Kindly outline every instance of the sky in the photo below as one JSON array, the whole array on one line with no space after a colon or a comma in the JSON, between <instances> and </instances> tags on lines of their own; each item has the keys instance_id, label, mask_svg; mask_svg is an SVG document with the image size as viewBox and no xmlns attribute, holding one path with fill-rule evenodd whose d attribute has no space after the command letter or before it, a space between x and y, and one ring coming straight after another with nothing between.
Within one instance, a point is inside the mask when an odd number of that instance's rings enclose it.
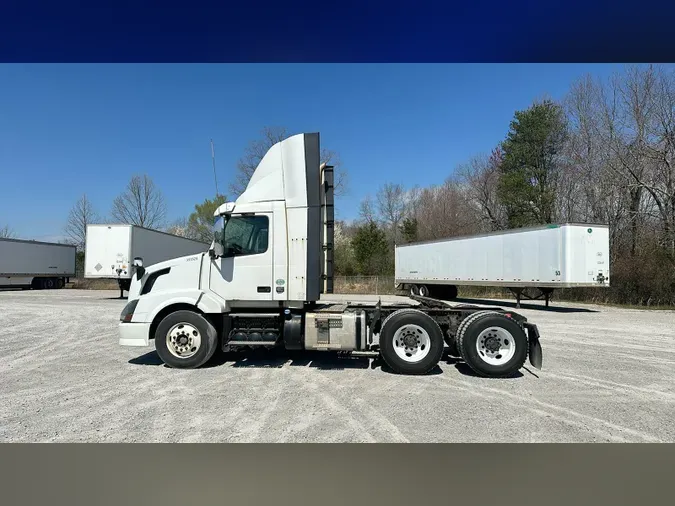
<instances>
[{"instance_id":1,"label":"sky","mask_svg":"<svg viewBox=\"0 0 675 506\"><path fill-rule=\"evenodd\" d=\"M21 238L49 241L61 239L69 210L84 192L100 215L109 215L111 204L134 174L149 174L163 193L168 205L168 221L189 215L195 204L215 195L210 140L214 141L219 190L224 194L234 176L237 160L265 126L285 126L291 134L320 131L322 147L337 151L350 179L349 193L335 204L338 219L357 218L360 201L387 182L400 183L408 188L442 183L459 165L475 155L490 151L506 134L514 113L541 97L562 98L574 81L588 73L605 78L624 68L620 65L530 64L471 64L405 65L335 64L205 65L37 64L0 66L0 229L7 224Z\"/></svg>"}]
</instances>

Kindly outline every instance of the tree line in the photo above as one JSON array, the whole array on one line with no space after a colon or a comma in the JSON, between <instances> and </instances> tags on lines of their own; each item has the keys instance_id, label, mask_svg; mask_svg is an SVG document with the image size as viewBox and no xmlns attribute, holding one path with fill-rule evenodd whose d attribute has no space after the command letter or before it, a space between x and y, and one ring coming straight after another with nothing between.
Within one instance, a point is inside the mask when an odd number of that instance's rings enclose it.
<instances>
[{"instance_id":1,"label":"tree line","mask_svg":"<svg viewBox=\"0 0 675 506\"><path fill-rule=\"evenodd\" d=\"M533 225L566 222L605 224L610 228L611 286L608 290L572 290L565 293L571 298L643 305L675 304L675 73L658 66L647 66L630 66L606 80L588 75L573 83L564 98L557 101L547 98L536 100L527 109L514 112L506 137L488 153L479 153L459 166L442 184L424 188L388 183L362 201L358 220L336 224L335 269L341 275L392 275L394 268L394 244L453 237Z\"/></svg>"}]
</instances>

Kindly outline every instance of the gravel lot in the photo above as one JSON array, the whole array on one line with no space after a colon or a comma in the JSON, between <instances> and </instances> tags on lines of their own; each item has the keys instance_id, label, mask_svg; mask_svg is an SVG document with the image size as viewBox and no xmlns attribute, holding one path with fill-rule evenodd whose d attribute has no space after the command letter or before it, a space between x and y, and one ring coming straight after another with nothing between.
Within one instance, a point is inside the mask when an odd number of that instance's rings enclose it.
<instances>
[{"instance_id":1,"label":"gravel lot","mask_svg":"<svg viewBox=\"0 0 675 506\"><path fill-rule=\"evenodd\" d=\"M545 369L538 371L526 364L521 376L504 380L484 379L471 375L467 367L447 357L433 374L423 377L399 376L383 370L379 361L367 358L339 358L329 353L252 353L225 356L198 370L173 370L161 365L153 348L125 348L117 345L117 320L124 303L114 291L57 290L53 291L0 292L0 378L0 441L189 442L675 442L675 312L631 310L557 303L549 311L529 304L519 311L540 327ZM513 301L498 303L512 308ZM349 296L350 301L365 297Z\"/></svg>"}]
</instances>

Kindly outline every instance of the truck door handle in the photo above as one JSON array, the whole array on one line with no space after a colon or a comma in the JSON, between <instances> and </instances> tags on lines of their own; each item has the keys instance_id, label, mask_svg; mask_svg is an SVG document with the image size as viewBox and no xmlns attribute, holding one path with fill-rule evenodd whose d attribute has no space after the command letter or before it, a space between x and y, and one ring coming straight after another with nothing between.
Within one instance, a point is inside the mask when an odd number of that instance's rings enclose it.
<instances>
[{"instance_id":1,"label":"truck door handle","mask_svg":"<svg viewBox=\"0 0 675 506\"><path fill-rule=\"evenodd\" d=\"M257 292L260 293L270 293L271 291L271 287L269 286L258 286L257 288Z\"/></svg>"}]
</instances>

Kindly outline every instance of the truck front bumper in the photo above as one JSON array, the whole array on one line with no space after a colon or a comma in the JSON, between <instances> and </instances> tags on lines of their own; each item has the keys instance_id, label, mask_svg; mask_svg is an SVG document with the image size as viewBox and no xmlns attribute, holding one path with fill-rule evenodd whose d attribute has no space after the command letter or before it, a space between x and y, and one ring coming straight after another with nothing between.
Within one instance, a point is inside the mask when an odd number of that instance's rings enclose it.
<instances>
[{"instance_id":1,"label":"truck front bumper","mask_svg":"<svg viewBox=\"0 0 675 506\"><path fill-rule=\"evenodd\" d=\"M119 344L123 346L129 346L140 347L149 345L149 335L151 323L120 322L119 325Z\"/></svg>"}]
</instances>

